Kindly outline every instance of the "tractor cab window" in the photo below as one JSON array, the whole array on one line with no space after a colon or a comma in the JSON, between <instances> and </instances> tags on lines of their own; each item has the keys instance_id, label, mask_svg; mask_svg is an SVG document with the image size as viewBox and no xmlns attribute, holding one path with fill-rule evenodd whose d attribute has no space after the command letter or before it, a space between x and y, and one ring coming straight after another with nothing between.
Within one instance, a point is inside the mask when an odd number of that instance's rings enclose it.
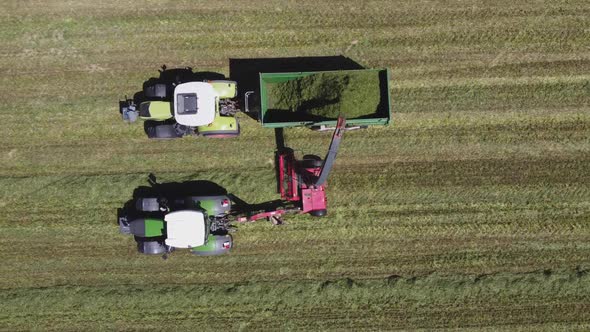
<instances>
[{"instance_id":1,"label":"tractor cab window","mask_svg":"<svg viewBox=\"0 0 590 332\"><path fill-rule=\"evenodd\" d=\"M178 114L197 114L197 95L194 93L183 93L177 95L177 110Z\"/></svg>"}]
</instances>

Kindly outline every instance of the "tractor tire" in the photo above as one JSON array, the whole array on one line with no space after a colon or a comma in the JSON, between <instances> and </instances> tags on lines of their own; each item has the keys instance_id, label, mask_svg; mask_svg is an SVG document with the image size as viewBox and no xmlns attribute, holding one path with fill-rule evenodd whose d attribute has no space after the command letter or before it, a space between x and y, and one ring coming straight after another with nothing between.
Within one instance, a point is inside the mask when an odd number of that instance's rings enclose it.
<instances>
[{"instance_id":1,"label":"tractor tire","mask_svg":"<svg viewBox=\"0 0 590 332\"><path fill-rule=\"evenodd\" d=\"M304 155L301 161L300 162L300 166L303 168L314 168L321 167L323 163L322 159L319 156L315 155Z\"/></svg>"},{"instance_id":2,"label":"tractor tire","mask_svg":"<svg viewBox=\"0 0 590 332\"><path fill-rule=\"evenodd\" d=\"M138 198L135 206L138 211L147 212L155 212L160 211L160 205L157 198L149 197L151 198Z\"/></svg>"},{"instance_id":3,"label":"tractor tire","mask_svg":"<svg viewBox=\"0 0 590 332\"><path fill-rule=\"evenodd\" d=\"M159 241L151 241L139 240L138 238L137 243L138 252L148 255L161 255L166 253L167 252L167 248L165 244L164 244Z\"/></svg>"},{"instance_id":4,"label":"tractor tire","mask_svg":"<svg viewBox=\"0 0 590 332\"><path fill-rule=\"evenodd\" d=\"M160 122L150 121L145 121L144 128L148 138L153 139L170 139L177 138L181 137L176 130L175 126L172 124L164 124Z\"/></svg>"},{"instance_id":5,"label":"tractor tire","mask_svg":"<svg viewBox=\"0 0 590 332\"><path fill-rule=\"evenodd\" d=\"M313 210L309 212L310 215L316 217L323 217L327 215L327 210L325 209L321 209L319 210Z\"/></svg>"},{"instance_id":6,"label":"tractor tire","mask_svg":"<svg viewBox=\"0 0 590 332\"><path fill-rule=\"evenodd\" d=\"M157 84L150 85L145 87L144 90L144 95L148 98L158 98L163 99L167 97L166 86L166 85L161 83L157 83Z\"/></svg>"}]
</instances>

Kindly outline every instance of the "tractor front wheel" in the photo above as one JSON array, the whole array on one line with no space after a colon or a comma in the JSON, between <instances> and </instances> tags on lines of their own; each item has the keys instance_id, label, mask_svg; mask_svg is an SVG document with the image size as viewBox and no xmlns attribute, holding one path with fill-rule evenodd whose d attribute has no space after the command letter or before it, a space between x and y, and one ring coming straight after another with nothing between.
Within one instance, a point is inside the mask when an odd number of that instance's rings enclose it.
<instances>
[{"instance_id":1,"label":"tractor front wheel","mask_svg":"<svg viewBox=\"0 0 590 332\"><path fill-rule=\"evenodd\" d=\"M182 137L177 131L173 124L164 124L160 122L152 121L145 121L144 126L145 131L149 139L170 139Z\"/></svg>"},{"instance_id":2,"label":"tractor front wheel","mask_svg":"<svg viewBox=\"0 0 590 332\"><path fill-rule=\"evenodd\" d=\"M149 241L137 239L137 247L139 252L144 254L151 255L159 255L163 254L167 252L167 247L164 243L160 241L154 240Z\"/></svg>"}]
</instances>

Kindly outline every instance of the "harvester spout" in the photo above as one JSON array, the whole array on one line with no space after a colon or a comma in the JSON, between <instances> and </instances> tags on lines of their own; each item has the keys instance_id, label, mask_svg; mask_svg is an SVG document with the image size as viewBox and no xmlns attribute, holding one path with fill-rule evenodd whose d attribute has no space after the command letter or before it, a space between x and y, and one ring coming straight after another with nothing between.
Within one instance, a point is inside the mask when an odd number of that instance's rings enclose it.
<instances>
[{"instance_id":1,"label":"harvester spout","mask_svg":"<svg viewBox=\"0 0 590 332\"><path fill-rule=\"evenodd\" d=\"M325 158L324 159L319 176L314 185L319 186L323 185L326 181L333 166L341 141L342 137L344 133L346 124L346 120L344 116L340 115L338 118L336 128L333 134L329 149Z\"/></svg>"}]
</instances>

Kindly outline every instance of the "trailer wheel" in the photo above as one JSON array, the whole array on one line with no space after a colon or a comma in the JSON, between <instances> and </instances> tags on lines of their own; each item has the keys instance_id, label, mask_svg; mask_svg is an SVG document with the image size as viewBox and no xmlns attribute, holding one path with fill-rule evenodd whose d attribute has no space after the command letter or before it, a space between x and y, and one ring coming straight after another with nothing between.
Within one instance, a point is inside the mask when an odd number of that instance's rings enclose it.
<instances>
[{"instance_id":1,"label":"trailer wheel","mask_svg":"<svg viewBox=\"0 0 590 332\"><path fill-rule=\"evenodd\" d=\"M170 124L162 124L161 122L149 121L145 121L144 126L145 131L149 139L169 139L181 137L176 130L174 125Z\"/></svg>"},{"instance_id":2,"label":"trailer wheel","mask_svg":"<svg viewBox=\"0 0 590 332\"><path fill-rule=\"evenodd\" d=\"M315 217L323 217L327 215L327 209L322 209L318 210L313 210L309 212L309 214Z\"/></svg>"}]
</instances>

